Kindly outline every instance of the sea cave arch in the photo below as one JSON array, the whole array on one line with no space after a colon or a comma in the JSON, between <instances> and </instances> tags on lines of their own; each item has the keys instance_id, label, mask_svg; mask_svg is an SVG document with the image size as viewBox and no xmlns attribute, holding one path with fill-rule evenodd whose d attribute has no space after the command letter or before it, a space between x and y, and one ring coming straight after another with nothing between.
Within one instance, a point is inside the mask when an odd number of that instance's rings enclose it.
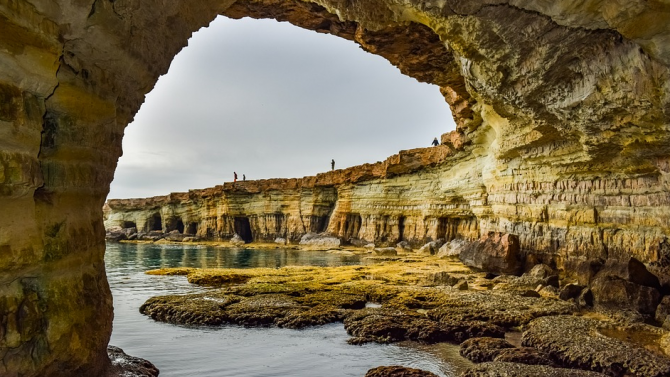
<instances>
[{"instance_id":1,"label":"sea cave arch","mask_svg":"<svg viewBox=\"0 0 670 377\"><path fill-rule=\"evenodd\" d=\"M641 3L634 13L592 5L574 6L567 0L548 5L525 2L484 5L478 2L447 1L442 3L379 1L362 2L318 1L223 1L97 0L56 2L20 1L0 3L0 136L0 249L1 291L0 374L29 376L102 375L110 363L106 351L112 326L112 300L105 274L102 209L121 150L123 132L148 93L193 32L218 16L270 18L355 41L368 51L385 57L406 75L440 86L457 123L457 132L442 137L471 168L448 171L452 178L487 217L479 221L484 230L513 232L531 223L538 212L551 228L565 229L567 223L581 227L564 253L627 255L633 253L645 262L662 261L667 249L670 163L669 47L669 31L653 27L647 21L652 14L656 24L670 25L670 12ZM592 230L622 221L631 226L594 241ZM519 209L506 199L505 190L515 190L532 205ZM521 238L522 247L543 246L530 234ZM553 204L544 195L557 195L559 208L542 208ZM580 194L590 196L582 202L567 202ZM606 196L604 187L617 189Z\"/></svg>"}]
</instances>

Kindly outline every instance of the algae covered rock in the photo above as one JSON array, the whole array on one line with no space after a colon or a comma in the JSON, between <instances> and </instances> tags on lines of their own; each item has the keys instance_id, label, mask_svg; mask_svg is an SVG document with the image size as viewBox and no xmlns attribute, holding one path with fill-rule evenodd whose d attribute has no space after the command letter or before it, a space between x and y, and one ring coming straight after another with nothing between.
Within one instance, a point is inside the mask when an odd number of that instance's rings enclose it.
<instances>
[{"instance_id":1,"label":"algae covered rock","mask_svg":"<svg viewBox=\"0 0 670 377\"><path fill-rule=\"evenodd\" d=\"M381 367L374 368L367 371L364 377L438 377L434 373L422 370L400 366L379 366Z\"/></svg>"}]
</instances>

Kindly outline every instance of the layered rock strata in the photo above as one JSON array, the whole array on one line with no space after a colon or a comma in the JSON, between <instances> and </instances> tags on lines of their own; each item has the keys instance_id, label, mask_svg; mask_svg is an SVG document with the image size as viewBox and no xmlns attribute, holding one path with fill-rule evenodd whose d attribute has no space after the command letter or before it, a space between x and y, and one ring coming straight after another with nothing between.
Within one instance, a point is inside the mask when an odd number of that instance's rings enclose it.
<instances>
[{"instance_id":1,"label":"layered rock strata","mask_svg":"<svg viewBox=\"0 0 670 377\"><path fill-rule=\"evenodd\" d=\"M369 191L404 188L419 177L435 196L411 210L431 216L454 209L473 214L480 236L492 231L518 235L521 249L544 260L629 258L665 268L669 262L670 86L670 10L666 2L634 0L623 5L592 0L543 2L519 0L443 1L239 0L212 1L118 0L17 0L0 2L0 300L0 375L100 375L110 364L105 348L111 330L112 304L103 265L104 235L101 211L121 149L123 131L158 78L192 33L219 15L276 19L354 41L368 51L385 57L405 74L439 86L458 123L457 132L442 139L453 145L454 154L434 168L389 179L371 180L338 193L338 203L349 194L354 200L366 184ZM380 217L364 229L393 234L392 219ZM408 215L404 228L418 230L400 238L425 236L432 225L412 224ZM358 216L343 222L332 216L329 224L350 224L355 230ZM357 213L341 207L334 214ZM374 238L372 233L363 233L360 239Z\"/></svg>"}]
</instances>

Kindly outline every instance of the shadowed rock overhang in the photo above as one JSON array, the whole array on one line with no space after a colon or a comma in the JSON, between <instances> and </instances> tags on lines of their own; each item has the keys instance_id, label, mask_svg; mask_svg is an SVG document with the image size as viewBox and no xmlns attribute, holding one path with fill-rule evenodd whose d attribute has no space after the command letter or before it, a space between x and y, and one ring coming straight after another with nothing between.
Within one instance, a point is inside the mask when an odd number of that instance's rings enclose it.
<instances>
[{"instance_id":1,"label":"shadowed rock overhang","mask_svg":"<svg viewBox=\"0 0 670 377\"><path fill-rule=\"evenodd\" d=\"M631 1L624 6L596 1L433 1L231 1L99 0L67 1L20 0L0 2L0 321L0 374L30 376L69 375L98 375L110 364L105 350L111 332L112 302L104 270L104 230L101 211L121 150L122 133L147 94L192 33L218 16L272 18L354 41L365 50L383 56L407 75L439 86L457 121L457 131L442 138L453 154L429 168L366 181L368 186L382 190L391 184L398 190L419 176L425 190L420 198L438 206L459 198L478 220L478 232L497 231L518 234L524 250L566 258L613 258L633 256L662 270L670 261L670 137L668 132L670 115L670 5L665 1ZM404 232L408 232L413 218L404 216ZM352 199L360 198L355 190L349 190Z\"/></svg>"}]
</instances>

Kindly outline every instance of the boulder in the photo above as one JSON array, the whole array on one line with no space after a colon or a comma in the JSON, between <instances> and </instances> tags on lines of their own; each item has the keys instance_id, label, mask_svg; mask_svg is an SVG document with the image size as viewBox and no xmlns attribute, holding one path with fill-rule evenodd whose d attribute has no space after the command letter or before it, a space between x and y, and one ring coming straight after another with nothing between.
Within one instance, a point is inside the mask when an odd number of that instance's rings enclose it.
<instances>
[{"instance_id":1,"label":"boulder","mask_svg":"<svg viewBox=\"0 0 670 377\"><path fill-rule=\"evenodd\" d=\"M516 235L491 232L478 240L469 244L462 249L459 257L462 262L468 266L473 267L489 272L500 274L519 274L523 266L518 237Z\"/></svg>"},{"instance_id":2,"label":"boulder","mask_svg":"<svg viewBox=\"0 0 670 377\"><path fill-rule=\"evenodd\" d=\"M547 353L544 352L531 347L522 347L518 348L512 348L502 349L492 361L503 362L518 363L530 365L542 365L555 366L555 364Z\"/></svg>"},{"instance_id":3,"label":"boulder","mask_svg":"<svg viewBox=\"0 0 670 377\"><path fill-rule=\"evenodd\" d=\"M327 249L338 248L341 244L341 240L338 238L324 234L306 233L301 239L299 243L300 245L309 246L315 248Z\"/></svg>"},{"instance_id":4,"label":"boulder","mask_svg":"<svg viewBox=\"0 0 670 377\"><path fill-rule=\"evenodd\" d=\"M643 314L655 314L658 306L661 300L661 293L655 288L638 284L618 277L605 274L601 271L592 282L591 287L595 304L617 308L629 308Z\"/></svg>"},{"instance_id":5,"label":"boulder","mask_svg":"<svg viewBox=\"0 0 670 377\"><path fill-rule=\"evenodd\" d=\"M241 246L246 244L246 243L238 234L234 234L234 235L230 240L229 242L233 245L236 246Z\"/></svg>"},{"instance_id":6,"label":"boulder","mask_svg":"<svg viewBox=\"0 0 670 377\"><path fill-rule=\"evenodd\" d=\"M366 373L365 377L439 377L433 373L427 371L411 368L400 366L382 366L375 368L371 369Z\"/></svg>"},{"instance_id":7,"label":"boulder","mask_svg":"<svg viewBox=\"0 0 670 377\"><path fill-rule=\"evenodd\" d=\"M274 240L274 243L282 245L286 245L287 244L287 240L284 238L279 237Z\"/></svg>"},{"instance_id":8,"label":"boulder","mask_svg":"<svg viewBox=\"0 0 670 377\"><path fill-rule=\"evenodd\" d=\"M463 372L459 377L607 377L604 374L588 371L574 369L560 368L556 368L545 365L531 365L518 363L502 362L487 362L475 366Z\"/></svg>"},{"instance_id":9,"label":"boulder","mask_svg":"<svg viewBox=\"0 0 670 377\"><path fill-rule=\"evenodd\" d=\"M438 252L440 247L444 244L442 240L438 240L436 241L428 242L421 247L418 252L421 254L428 255L434 255Z\"/></svg>"},{"instance_id":10,"label":"boulder","mask_svg":"<svg viewBox=\"0 0 670 377\"><path fill-rule=\"evenodd\" d=\"M376 256L395 256L397 255L397 251L395 248L391 247L386 247L388 248L375 248L372 253Z\"/></svg>"},{"instance_id":11,"label":"boulder","mask_svg":"<svg viewBox=\"0 0 670 377\"><path fill-rule=\"evenodd\" d=\"M626 261L622 262L615 260L608 260L596 276L605 275L614 276L638 285L660 289L661 286L658 277L648 271L645 265L635 258L630 258Z\"/></svg>"},{"instance_id":12,"label":"boulder","mask_svg":"<svg viewBox=\"0 0 670 377\"><path fill-rule=\"evenodd\" d=\"M566 284L560 291L559 296L561 300L566 300L574 299L578 298L580 294L585 287L575 283Z\"/></svg>"},{"instance_id":13,"label":"boulder","mask_svg":"<svg viewBox=\"0 0 670 377\"><path fill-rule=\"evenodd\" d=\"M460 279L455 277L444 271L435 273L429 274L426 280L429 284L434 285L445 285L452 286L459 282Z\"/></svg>"},{"instance_id":14,"label":"boulder","mask_svg":"<svg viewBox=\"0 0 670 377\"><path fill-rule=\"evenodd\" d=\"M412 250L412 249L410 245L407 241L402 241L396 244L396 249L400 249L405 252L411 252Z\"/></svg>"},{"instance_id":15,"label":"boulder","mask_svg":"<svg viewBox=\"0 0 670 377\"><path fill-rule=\"evenodd\" d=\"M459 256L460 253L463 247L469 243L462 239L454 239L453 241L447 242L440 247L437 254L440 257L446 257Z\"/></svg>"}]
</instances>

